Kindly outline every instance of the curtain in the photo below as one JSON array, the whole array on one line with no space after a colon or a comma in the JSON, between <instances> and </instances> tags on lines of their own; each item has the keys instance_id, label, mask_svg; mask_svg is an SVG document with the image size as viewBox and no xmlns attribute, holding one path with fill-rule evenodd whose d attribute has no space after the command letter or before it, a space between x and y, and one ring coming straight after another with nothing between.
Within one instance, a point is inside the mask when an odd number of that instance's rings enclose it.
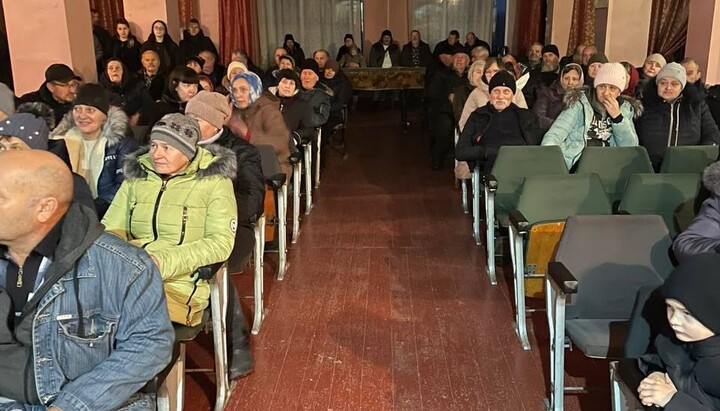
<instances>
[{"instance_id":1,"label":"curtain","mask_svg":"<svg viewBox=\"0 0 720 411\"><path fill-rule=\"evenodd\" d=\"M575 49L578 45L590 45L595 44L595 25L596 17L595 0L574 0L571 28L568 43L567 53L570 54L574 53Z\"/></svg>"},{"instance_id":2,"label":"curtain","mask_svg":"<svg viewBox=\"0 0 720 411\"><path fill-rule=\"evenodd\" d=\"M544 0L526 0L518 3L518 13L520 17L518 23L515 27L518 50L511 50L519 56L524 56L532 44L536 42L544 43L542 32L545 24L543 13Z\"/></svg>"},{"instance_id":3,"label":"curtain","mask_svg":"<svg viewBox=\"0 0 720 411\"><path fill-rule=\"evenodd\" d=\"M220 9L219 14L220 23L219 27L220 37L220 42L219 59L224 65L234 50L241 49L247 53L250 59L257 64L256 58L258 54L259 44L259 38L257 22L257 13L256 2L253 0L220 0L219 5Z\"/></svg>"},{"instance_id":4,"label":"curtain","mask_svg":"<svg viewBox=\"0 0 720 411\"><path fill-rule=\"evenodd\" d=\"M648 46L648 55L654 53L659 53L665 56L670 56L685 44L687 37L689 10L689 6L690 0L653 0L651 16Z\"/></svg>"},{"instance_id":5,"label":"curtain","mask_svg":"<svg viewBox=\"0 0 720 411\"><path fill-rule=\"evenodd\" d=\"M346 33L354 34L355 42L360 43L361 39L360 34L362 29L361 12L361 0L263 0L257 2L259 37L259 46L256 64L267 66L271 60L275 48L282 46L285 34L292 33L296 41L300 44L308 58L318 49L326 49L334 59L338 50L343 44L343 38Z\"/></svg>"},{"instance_id":6,"label":"curtain","mask_svg":"<svg viewBox=\"0 0 720 411\"><path fill-rule=\"evenodd\" d=\"M199 0L178 0L179 9L179 13L180 27L185 28L188 21L192 18L197 18L197 12L198 8L197 1Z\"/></svg>"},{"instance_id":7,"label":"curtain","mask_svg":"<svg viewBox=\"0 0 720 411\"><path fill-rule=\"evenodd\" d=\"M473 31L479 39L492 43L494 15L494 2L487 0L451 0L447 1L427 0L408 0L409 24L411 30L415 29L420 31L423 40L429 43L432 49L439 42L447 38L449 31L454 29L459 31L461 43L465 43L465 33Z\"/></svg>"},{"instance_id":8,"label":"curtain","mask_svg":"<svg viewBox=\"0 0 720 411\"><path fill-rule=\"evenodd\" d=\"M98 11L101 18L102 26L104 27L110 32L111 36L115 34L115 30L114 23L117 18L124 16L123 0L90 0L90 8Z\"/></svg>"}]
</instances>

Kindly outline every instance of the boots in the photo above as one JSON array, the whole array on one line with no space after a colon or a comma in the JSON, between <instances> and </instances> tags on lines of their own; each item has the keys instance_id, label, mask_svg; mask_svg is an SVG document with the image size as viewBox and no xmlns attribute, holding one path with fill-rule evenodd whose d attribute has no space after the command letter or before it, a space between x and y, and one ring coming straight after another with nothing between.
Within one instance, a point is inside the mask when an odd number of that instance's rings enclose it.
<instances>
[{"instance_id":1,"label":"boots","mask_svg":"<svg viewBox=\"0 0 720 411\"><path fill-rule=\"evenodd\" d=\"M229 292L227 319L227 339L229 370L229 378L231 381L245 376L252 372L254 364L254 358L251 350L249 333L237 293L234 286L230 283Z\"/></svg>"}]
</instances>

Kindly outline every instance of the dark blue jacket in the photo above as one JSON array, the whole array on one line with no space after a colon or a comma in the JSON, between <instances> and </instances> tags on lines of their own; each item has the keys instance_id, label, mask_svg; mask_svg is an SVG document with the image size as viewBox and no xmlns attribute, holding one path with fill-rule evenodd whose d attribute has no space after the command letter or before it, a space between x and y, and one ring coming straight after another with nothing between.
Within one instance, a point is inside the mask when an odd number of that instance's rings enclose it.
<instances>
[{"instance_id":1,"label":"dark blue jacket","mask_svg":"<svg viewBox=\"0 0 720 411\"><path fill-rule=\"evenodd\" d=\"M720 162L716 162L707 167L704 172L703 179L703 184L712 195L704 201L699 211L686 230L678 235L673 244L673 250L675 255L679 261L693 255L705 253L720 253Z\"/></svg>"}]
</instances>

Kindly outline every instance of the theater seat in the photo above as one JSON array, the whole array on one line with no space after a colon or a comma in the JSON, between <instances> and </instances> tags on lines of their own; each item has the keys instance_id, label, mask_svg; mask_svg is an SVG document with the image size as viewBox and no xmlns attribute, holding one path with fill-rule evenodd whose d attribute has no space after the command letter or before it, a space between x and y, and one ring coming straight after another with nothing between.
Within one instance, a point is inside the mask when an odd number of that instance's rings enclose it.
<instances>
[{"instance_id":1,"label":"theater seat","mask_svg":"<svg viewBox=\"0 0 720 411\"><path fill-rule=\"evenodd\" d=\"M578 174L595 173L599 176L607 194L613 204L620 201L630 175L638 173L653 173L652 165L645 148L641 146L634 147L585 147L575 172Z\"/></svg>"},{"instance_id":2,"label":"theater seat","mask_svg":"<svg viewBox=\"0 0 720 411\"><path fill-rule=\"evenodd\" d=\"M719 151L719 147L715 145L705 145L701 146L682 146L668 147L663 158L660 173L702 173L707 166L717 160Z\"/></svg>"}]
</instances>

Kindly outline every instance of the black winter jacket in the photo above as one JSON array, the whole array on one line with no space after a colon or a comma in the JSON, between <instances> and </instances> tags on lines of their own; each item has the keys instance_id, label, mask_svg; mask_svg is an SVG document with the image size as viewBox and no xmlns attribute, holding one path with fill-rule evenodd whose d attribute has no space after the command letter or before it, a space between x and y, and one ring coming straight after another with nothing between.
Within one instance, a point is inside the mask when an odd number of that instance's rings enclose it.
<instances>
[{"instance_id":1,"label":"black winter jacket","mask_svg":"<svg viewBox=\"0 0 720 411\"><path fill-rule=\"evenodd\" d=\"M497 113L490 103L488 104L475 110L468 119L455 148L455 158L460 161L467 161L472 169L477 161L483 163L485 169L488 173L491 169L500 146L487 146L482 137L492 124L493 116ZM535 113L527 109L519 108L513 103L506 110L515 110L525 145L539 145L543 137L543 133Z\"/></svg>"},{"instance_id":2,"label":"black winter jacket","mask_svg":"<svg viewBox=\"0 0 720 411\"><path fill-rule=\"evenodd\" d=\"M311 114L312 108L309 102L300 98L300 94L299 90L293 97L283 97L277 96L277 87L271 87L269 91L279 99L280 103L280 108L287 127L294 135L295 140L304 143L311 141L316 133L316 129L317 125L313 122Z\"/></svg>"},{"instance_id":3,"label":"black winter jacket","mask_svg":"<svg viewBox=\"0 0 720 411\"><path fill-rule=\"evenodd\" d=\"M25 94L18 99L16 106L26 103L37 102L44 103L50 107L54 111L55 125L60 123L65 115L69 112L72 107L72 103L62 103L55 100L50 92L47 88L44 82L37 91Z\"/></svg>"},{"instance_id":4,"label":"black winter jacket","mask_svg":"<svg viewBox=\"0 0 720 411\"><path fill-rule=\"evenodd\" d=\"M720 133L707 105L700 95L695 87L685 87L680 97L672 103L667 103L658 95L656 81L650 81L644 90L642 102L645 109L643 116L636 120L635 125L640 144L646 148L655 169L659 170L666 148L670 146L699 145L711 145L720 143Z\"/></svg>"},{"instance_id":5,"label":"black winter jacket","mask_svg":"<svg viewBox=\"0 0 720 411\"><path fill-rule=\"evenodd\" d=\"M537 115L544 133L549 130L555 120L565 107L564 106L564 96L565 92L559 80L556 80L550 87L543 87L538 91L536 100L532 109Z\"/></svg>"},{"instance_id":6,"label":"black winter jacket","mask_svg":"<svg viewBox=\"0 0 720 411\"><path fill-rule=\"evenodd\" d=\"M141 68L140 54L141 44L134 35L130 35L128 40L124 42L115 37L112 41L112 54L108 57L116 58L122 61L131 71L136 72L140 70Z\"/></svg>"},{"instance_id":7,"label":"black winter jacket","mask_svg":"<svg viewBox=\"0 0 720 411\"><path fill-rule=\"evenodd\" d=\"M107 74L107 69L103 71L99 79L99 84L109 93L111 105L119 106L129 117L139 112L144 119L151 115L153 109L154 101L142 82L135 77L122 62L123 67L123 73L120 84L112 83Z\"/></svg>"},{"instance_id":8,"label":"black winter jacket","mask_svg":"<svg viewBox=\"0 0 720 411\"><path fill-rule=\"evenodd\" d=\"M187 30L183 30L183 38L179 44L178 62L185 63L188 58L196 56L201 52L206 50L211 51L217 56L219 55L217 49L211 39L205 35L201 28L197 35L191 36Z\"/></svg>"},{"instance_id":9,"label":"black winter jacket","mask_svg":"<svg viewBox=\"0 0 720 411\"><path fill-rule=\"evenodd\" d=\"M311 108L309 123L314 127L320 127L326 123L330 115L331 102L334 94L333 90L326 86L325 84L318 82L312 90L303 90L298 94L298 98L302 100L307 101Z\"/></svg>"},{"instance_id":10,"label":"black winter jacket","mask_svg":"<svg viewBox=\"0 0 720 411\"><path fill-rule=\"evenodd\" d=\"M330 110L334 114L339 115L344 107L350 102L353 92L352 86L346 75L341 71L336 74L334 78L328 80L323 77L321 81L333 91Z\"/></svg>"},{"instance_id":11,"label":"black winter jacket","mask_svg":"<svg viewBox=\"0 0 720 411\"><path fill-rule=\"evenodd\" d=\"M451 68L445 68L437 72L433 77L427 91L428 98L431 109L437 114L442 113L448 114L454 117L454 111L453 106L449 99L449 95L455 91L458 87L469 83L466 73L459 75Z\"/></svg>"},{"instance_id":12,"label":"black winter jacket","mask_svg":"<svg viewBox=\"0 0 720 411\"><path fill-rule=\"evenodd\" d=\"M160 57L160 72L166 73L171 71L178 63L179 47L168 34L165 35L162 43L157 42L153 32L151 32L146 42L142 46L141 54L147 50L154 50ZM185 61L182 62L184 65Z\"/></svg>"},{"instance_id":13,"label":"black winter jacket","mask_svg":"<svg viewBox=\"0 0 720 411\"><path fill-rule=\"evenodd\" d=\"M398 66L400 57L400 49L398 45L394 42L390 44L386 51L381 41L380 41L373 44L370 51L368 63L368 67L382 67L386 52L389 54L393 67Z\"/></svg>"},{"instance_id":14,"label":"black winter jacket","mask_svg":"<svg viewBox=\"0 0 720 411\"><path fill-rule=\"evenodd\" d=\"M433 62L433 54L428 44L420 40L419 49L419 63L418 67L426 67L430 66ZM413 47L411 42L404 45L401 51L399 62L400 66L409 67L413 67L417 66L413 63L412 57L412 53Z\"/></svg>"}]
</instances>

